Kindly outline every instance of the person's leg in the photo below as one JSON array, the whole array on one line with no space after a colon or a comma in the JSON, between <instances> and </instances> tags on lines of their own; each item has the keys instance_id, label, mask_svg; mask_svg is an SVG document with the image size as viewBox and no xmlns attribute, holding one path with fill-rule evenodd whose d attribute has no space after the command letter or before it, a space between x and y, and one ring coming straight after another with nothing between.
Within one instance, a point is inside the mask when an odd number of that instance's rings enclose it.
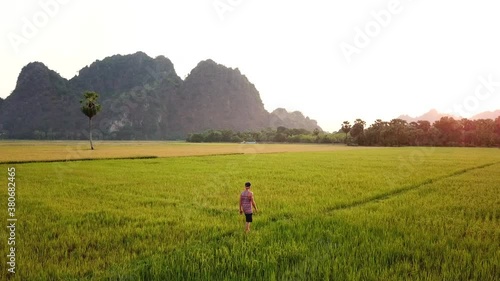
<instances>
[{"instance_id":1,"label":"person's leg","mask_svg":"<svg viewBox=\"0 0 500 281\"><path fill-rule=\"evenodd\" d=\"M245 231L248 232L250 231L250 224L252 221L252 214L245 214L246 220Z\"/></svg>"}]
</instances>

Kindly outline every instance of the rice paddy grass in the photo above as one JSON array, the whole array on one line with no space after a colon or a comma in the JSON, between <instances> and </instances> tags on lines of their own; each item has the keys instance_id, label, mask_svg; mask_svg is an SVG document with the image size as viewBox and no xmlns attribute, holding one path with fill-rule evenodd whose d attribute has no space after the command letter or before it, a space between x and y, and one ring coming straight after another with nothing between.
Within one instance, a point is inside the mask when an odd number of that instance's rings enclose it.
<instances>
[{"instance_id":1,"label":"rice paddy grass","mask_svg":"<svg viewBox=\"0 0 500 281\"><path fill-rule=\"evenodd\" d=\"M500 150L481 148L410 148L338 149L319 151L172 157L144 159L111 159L90 161L46 162L0 164L0 170L6 171L0 179L1 186L7 186L7 167L16 167L17 262L15 275L9 275L5 262L0 267L3 277L15 280L497 280L500 275ZM254 216L251 233L244 234L244 216L238 214L238 200L245 181L251 181L259 212ZM0 244L0 251L4 256L8 253L7 232L5 228L0 234L5 242ZM8 195L6 191L1 193L0 199L5 209ZM129 145L117 143L124 150L132 150ZM7 219L6 209L3 218Z\"/></svg>"}]
</instances>

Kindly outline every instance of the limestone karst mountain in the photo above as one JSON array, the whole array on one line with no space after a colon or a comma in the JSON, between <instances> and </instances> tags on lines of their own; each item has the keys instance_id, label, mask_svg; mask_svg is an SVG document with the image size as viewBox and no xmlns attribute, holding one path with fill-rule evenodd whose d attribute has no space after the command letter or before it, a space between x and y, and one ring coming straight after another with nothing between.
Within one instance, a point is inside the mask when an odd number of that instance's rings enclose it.
<instances>
[{"instance_id":1,"label":"limestone karst mountain","mask_svg":"<svg viewBox=\"0 0 500 281\"><path fill-rule=\"evenodd\" d=\"M38 61L31 63L23 68L18 78L16 89L4 100L0 100L0 129L3 135L9 138L77 139L86 138L87 130L85 116L79 110L82 93L87 90L99 92L103 110L94 119L95 128L93 134L96 138L107 139L183 139L187 134L212 129L229 129L237 131L256 130L271 127L286 126L291 128L320 129L315 121L303 116L300 112L289 113L280 109L272 113L266 111L257 88L237 69L228 68L211 60L201 61L191 72L184 81L176 74L173 63L167 58L162 56L152 58L141 52L130 55L115 55L93 63L80 70L78 75L68 80Z\"/></svg>"}]
</instances>

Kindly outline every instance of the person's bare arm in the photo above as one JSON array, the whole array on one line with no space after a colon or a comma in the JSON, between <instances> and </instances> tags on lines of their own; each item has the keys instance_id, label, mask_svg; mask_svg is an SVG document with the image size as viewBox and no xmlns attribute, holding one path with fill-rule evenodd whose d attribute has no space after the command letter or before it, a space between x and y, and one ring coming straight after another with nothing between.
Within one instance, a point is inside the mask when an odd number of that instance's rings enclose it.
<instances>
[{"instance_id":1,"label":"person's bare arm","mask_svg":"<svg viewBox=\"0 0 500 281\"><path fill-rule=\"evenodd\" d=\"M256 206L256 205L253 194L252 195L252 202L251 200L252 204L252 205L255 210L256 213L258 210Z\"/></svg>"},{"instance_id":2,"label":"person's bare arm","mask_svg":"<svg viewBox=\"0 0 500 281\"><path fill-rule=\"evenodd\" d=\"M241 195L240 197L240 201L239 199L240 202L239 207L239 211L241 215L243 213L242 200Z\"/></svg>"}]
</instances>

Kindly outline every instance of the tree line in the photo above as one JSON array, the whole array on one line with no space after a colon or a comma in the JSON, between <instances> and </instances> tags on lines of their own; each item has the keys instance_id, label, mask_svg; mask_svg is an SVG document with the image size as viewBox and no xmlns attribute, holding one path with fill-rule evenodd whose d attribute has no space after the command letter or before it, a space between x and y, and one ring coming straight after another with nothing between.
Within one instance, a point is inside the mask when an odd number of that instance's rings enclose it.
<instances>
[{"instance_id":1,"label":"tree line","mask_svg":"<svg viewBox=\"0 0 500 281\"><path fill-rule=\"evenodd\" d=\"M276 129L267 128L260 131L236 132L229 130L206 130L205 132L199 133L189 134L186 140L188 142L232 142L236 143L245 142L265 142L288 143L344 143L344 138L342 133L325 133L316 128L313 132L303 129L291 129L281 126Z\"/></svg>"},{"instance_id":2,"label":"tree line","mask_svg":"<svg viewBox=\"0 0 500 281\"><path fill-rule=\"evenodd\" d=\"M468 146L472 147L479 146L489 147L496 146L500 146L500 116L494 120L490 119L483 119L471 120L464 118L459 120L452 117L443 117L431 124L429 121L422 120L415 122L410 122L400 119L393 119L387 122L378 119L373 124L366 128L366 123L360 119L356 119L351 127L348 122L343 124L342 131L349 133L353 143L366 146Z\"/></svg>"},{"instance_id":3,"label":"tree line","mask_svg":"<svg viewBox=\"0 0 500 281\"><path fill-rule=\"evenodd\" d=\"M187 142L266 142L289 143L344 143L350 145L375 146L480 146L488 147L500 146L500 116L494 120L486 119L469 120L465 118L459 120L452 117L444 117L432 123L422 120L415 122L408 122L402 119L394 119L385 122L378 118L374 123L367 127L366 122L361 119L356 119L352 124L348 121L344 121L337 132L329 133L318 130L310 131L302 129L291 129L284 127L279 127L275 130L270 128L255 132L234 132L230 130L210 130L200 133L190 134L187 138Z\"/></svg>"}]
</instances>

